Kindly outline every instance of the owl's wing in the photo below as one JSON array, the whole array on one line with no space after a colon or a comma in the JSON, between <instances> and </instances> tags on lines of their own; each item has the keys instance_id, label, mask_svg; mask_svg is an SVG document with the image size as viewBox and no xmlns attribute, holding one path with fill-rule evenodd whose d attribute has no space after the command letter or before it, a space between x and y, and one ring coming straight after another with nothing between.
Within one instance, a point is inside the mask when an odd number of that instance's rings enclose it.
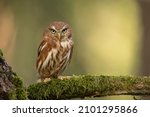
<instances>
[{"instance_id":1,"label":"owl's wing","mask_svg":"<svg viewBox=\"0 0 150 117\"><path fill-rule=\"evenodd\" d=\"M44 39L40 44L38 48L38 55L39 57L40 53L45 46L46 45L46 41Z\"/></svg>"},{"instance_id":2,"label":"owl's wing","mask_svg":"<svg viewBox=\"0 0 150 117\"><path fill-rule=\"evenodd\" d=\"M36 68L39 74L42 76L42 75L49 76L51 75L53 71L55 66L53 65L56 64L54 60L55 60L54 58L57 53L56 44L50 37L47 39L43 39L43 40L39 46L38 50L38 54L36 64Z\"/></svg>"},{"instance_id":3,"label":"owl's wing","mask_svg":"<svg viewBox=\"0 0 150 117\"><path fill-rule=\"evenodd\" d=\"M43 62L43 59L44 61L47 56L49 50L51 50L51 48L52 47L48 46L47 41L43 39L39 46L38 51L37 59L36 64L36 68L38 69L42 66Z\"/></svg>"},{"instance_id":4,"label":"owl's wing","mask_svg":"<svg viewBox=\"0 0 150 117\"><path fill-rule=\"evenodd\" d=\"M72 42L71 51L70 49L70 54L68 63L69 65L72 57L73 49L74 46Z\"/></svg>"}]
</instances>

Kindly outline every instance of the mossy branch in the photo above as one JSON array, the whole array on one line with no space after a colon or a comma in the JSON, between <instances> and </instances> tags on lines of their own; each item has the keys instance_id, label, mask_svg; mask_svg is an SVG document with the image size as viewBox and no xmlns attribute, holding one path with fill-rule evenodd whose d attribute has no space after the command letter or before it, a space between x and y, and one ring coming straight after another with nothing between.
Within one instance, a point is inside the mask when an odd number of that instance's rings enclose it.
<instances>
[{"instance_id":1,"label":"mossy branch","mask_svg":"<svg viewBox=\"0 0 150 117\"><path fill-rule=\"evenodd\" d=\"M86 76L73 76L68 79L61 80L59 79L54 79L48 82L44 83L39 83L31 85L28 88L28 98L31 99L64 99L79 98L83 98L87 96L89 97L90 96L94 97L98 96L115 95L123 95L121 94L130 95L150 95L150 77L146 77L124 76L102 76L104 75L98 76L92 76L88 75Z\"/></svg>"}]
</instances>

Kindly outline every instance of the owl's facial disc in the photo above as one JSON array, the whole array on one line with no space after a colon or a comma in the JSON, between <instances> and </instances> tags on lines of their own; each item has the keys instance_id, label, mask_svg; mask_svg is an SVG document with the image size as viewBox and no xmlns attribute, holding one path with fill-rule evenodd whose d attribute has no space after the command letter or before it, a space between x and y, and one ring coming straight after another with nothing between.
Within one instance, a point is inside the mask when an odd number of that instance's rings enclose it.
<instances>
[{"instance_id":1,"label":"owl's facial disc","mask_svg":"<svg viewBox=\"0 0 150 117\"><path fill-rule=\"evenodd\" d=\"M52 26L49 28L51 34L59 40L61 41L65 41L66 40L65 36L66 37L68 30L68 29L67 25L66 25L62 27L58 27Z\"/></svg>"}]
</instances>

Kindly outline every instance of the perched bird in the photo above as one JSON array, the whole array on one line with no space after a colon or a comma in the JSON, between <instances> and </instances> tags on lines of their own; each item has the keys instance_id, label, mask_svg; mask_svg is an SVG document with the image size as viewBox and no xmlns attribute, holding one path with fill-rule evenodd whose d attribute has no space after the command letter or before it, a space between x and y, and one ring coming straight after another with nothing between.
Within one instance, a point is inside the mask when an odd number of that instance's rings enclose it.
<instances>
[{"instance_id":1,"label":"perched bird","mask_svg":"<svg viewBox=\"0 0 150 117\"><path fill-rule=\"evenodd\" d=\"M58 77L65 69L70 62L73 49L72 31L70 26L66 23L61 21L56 21L52 23L44 30L43 37L42 41L39 46L38 51L37 59L36 64L36 68L40 77L41 81L43 81L48 78L49 79L54 78L58 78Z\"/></svg>"}]
</instances>

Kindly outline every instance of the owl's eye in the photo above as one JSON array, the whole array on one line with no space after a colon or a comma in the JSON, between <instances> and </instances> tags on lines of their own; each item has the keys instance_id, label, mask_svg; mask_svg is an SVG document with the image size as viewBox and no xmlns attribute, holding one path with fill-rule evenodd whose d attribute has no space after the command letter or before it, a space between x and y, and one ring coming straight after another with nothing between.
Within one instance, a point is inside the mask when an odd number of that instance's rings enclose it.
<instances>
[{"instance_id":1,"label":"owl's eye","mask_svg":"<svg viewBox=\"0 0 150 117\"><path fill-rule=\"evenodd\" d=\"M52 29L50 29L51 33L54 34L56 33L56 30Z\"/></svg>"},{"instance_id":2,"label":"owl's eye","mask_svg":"<svg viewBox=\"0 0 150 117\"><path fill-rule=\"evenodd\" d=\"M64 28L62 31L62 33L66 33L67 32L67 28Z\"/></svg>"}]
</instances>

